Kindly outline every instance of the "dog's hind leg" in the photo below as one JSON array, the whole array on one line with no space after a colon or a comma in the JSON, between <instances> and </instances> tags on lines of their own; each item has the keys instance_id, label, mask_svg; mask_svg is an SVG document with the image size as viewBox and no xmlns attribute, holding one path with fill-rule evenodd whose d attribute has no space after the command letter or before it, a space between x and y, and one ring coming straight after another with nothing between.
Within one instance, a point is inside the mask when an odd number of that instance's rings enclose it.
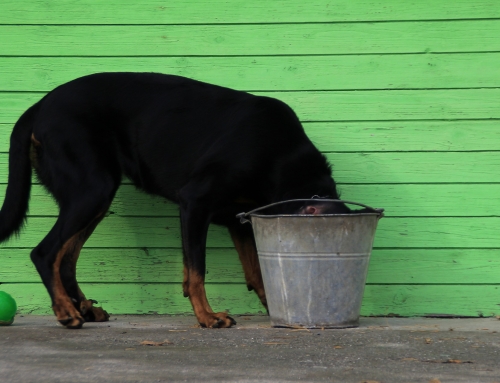
<instances>
[{"instance_id":1,"label":"dog's hind leg","mask_svg":"<svg viewBox=\"0 0 500 383\"><path fill-rule=\"evenodd\" d=\"M95 320L90 313L87 301L78 286L75 276L75 266L78 255L83 244L103 216L110 202L100 203L102 200L93 201L81 195L81 198L75 199L76 204L62 206L57 222L49 233L31 253L31 258L37 269L51 297L53 310L59 322L69 328L80 328L87 318ZM88 190L90 197L97 196ZM97 315L107 315L96 310ZM86 309L82 311L82 302Z\"/></svg>"},{"instance_id":2,"label":"dog's hind leg","mask_svg":"<svg viewBox=\"0 0 500 383\"><path fill-rule=\"evenodd\" d=\"M107 321L109 317L108 313L99 307L95 307L94 304L99 302L91 299L87 299L81 290L76 279L76 266L81 249L86 241L103 218L106 213L101 213L89 223L86 228L79 233L74 243L74 247L64 255L61 262L60 271L61 280L66 291L71 298L74 305L81 314L86 322L98 322Z\"/></svg>"},{"instance_id":3,"label":"dog's hind leg","mask_svg":"<svg viewBox=\"0 0 500 383\"><path fill-rule=\"evenodd\" d=\"M244 272L247 285L249 291L254 290L258 296L261 302L267 310L268 308L262 277L258 256L252 229L249 225L243 225L238 222L233 225L229 225L228 229L240 259Z\"/></svg>"},{"instance_id":4,"label":"dog's hind leg","mask_svg":"<svg viewBox=\"0 0 500 383\"><path fill-rule=\"evenodd\" d=\"M40 142L34 156L37 164L36 169L40 180L54 196L60 208L59 216L54 226L43 240L31 253L31 257L51 298L53 310L59 322L69 328L80 328L85 320L105 320L107 314L100 309L92 309L92 301L87 300L79 288L76 279L76 263L80 251L84 243L104 216L120 183L121 171L114 153L105 146L105 142L89 142L79 125L71 121L67 124L73 127L73 133L67 136L59 131L59 135L52 134L53 141L46 141L35 136Z\"/></svg>"},{"instance_id":5,"label":"dog's hind leg","mask_svg":"<svg viewBox=\"0 0 500 383\"><path fill-rule=\"evenodd\" d=\"M98 121L93 121L93 113L84 112L74 105L64 103L58 104L57 96L52 103L48 103L43 112L38 116L39 122L34 128L32 137L33 147L31 158L39 180L54 197L60 208L59 216L54 226L43 240L31 253L31 258L51 298L53 310L59 322L69 328L80 328L85 321L106 320L108 315L101 309L93 308L92 301L85 298L76 281L76 263L82 246L105 215L120 184L122 172L114 140L113 131Z\"/></svg>"}]
</instances>

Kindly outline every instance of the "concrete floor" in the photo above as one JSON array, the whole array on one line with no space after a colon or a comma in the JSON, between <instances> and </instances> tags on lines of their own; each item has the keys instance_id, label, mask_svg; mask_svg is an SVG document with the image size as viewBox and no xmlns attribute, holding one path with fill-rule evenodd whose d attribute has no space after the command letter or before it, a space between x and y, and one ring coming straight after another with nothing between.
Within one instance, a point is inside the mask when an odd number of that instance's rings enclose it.
<instances>
[{"instance_id":1,"label":"concrete floor","mask_svg":"<svg viewBox=\"0 0 500 383\"><path fill-rule=\"evenodd\" d=\"M58 325L54 318L45 316L18 316L12 326L0 327L0 383L47 382L202 382L374 382L455 382L500 382L500 320L493 318L476 319L362 318L360 327L355 329L330 330L280 329L270 327L268 318L263 316L234 317L239 323L232 329L202 329L197 326L195 318L188 316L113 316L107 323L86 323L82 330L68 330Z\"/></svg>"}]
</instances>

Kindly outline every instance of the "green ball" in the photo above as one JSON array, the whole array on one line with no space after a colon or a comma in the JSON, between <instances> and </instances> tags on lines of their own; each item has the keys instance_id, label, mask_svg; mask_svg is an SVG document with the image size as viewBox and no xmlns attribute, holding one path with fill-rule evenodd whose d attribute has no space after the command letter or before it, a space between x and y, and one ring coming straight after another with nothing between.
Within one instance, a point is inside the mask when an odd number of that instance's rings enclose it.
<instances>
[{"instance_id":1,"label":"green ball","mask_svg":"<svg viewBox=\"0 0 500 383\"><path fill-rule=\"evenodd\" d=\"M17 306L16 302L12 296L5 292L0 291L0 325L9 325L13 323L15 314L17 310Z\"/></svg>"}]
</instances>

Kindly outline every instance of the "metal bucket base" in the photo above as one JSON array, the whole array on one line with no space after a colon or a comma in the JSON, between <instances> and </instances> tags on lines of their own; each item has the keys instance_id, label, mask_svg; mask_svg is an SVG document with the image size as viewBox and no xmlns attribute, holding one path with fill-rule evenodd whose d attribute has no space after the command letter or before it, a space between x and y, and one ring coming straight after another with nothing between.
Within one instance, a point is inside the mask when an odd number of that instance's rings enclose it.
<instances>
[{"instance_id":1,"label":"metal bucket base","mask_svg":"<svg viewBox=\"0 0 500 383\"><path fill-rule=\"evenodd\" d=\"M275 324L271 323L272 327L279 328L286 328L297 329L301 328L308 329L340 329L355 328L359 327L359 322L357 323L341 324L331 325L333 324L321 325L307 325L307 326L296 324Z\"/></svg>"}]
</instances>

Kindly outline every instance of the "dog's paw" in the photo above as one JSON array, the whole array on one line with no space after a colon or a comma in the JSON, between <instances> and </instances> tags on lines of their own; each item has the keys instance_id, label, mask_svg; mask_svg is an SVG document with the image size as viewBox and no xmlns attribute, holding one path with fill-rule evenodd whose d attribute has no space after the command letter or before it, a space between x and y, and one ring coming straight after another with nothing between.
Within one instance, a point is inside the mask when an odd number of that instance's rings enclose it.
<instances>
[{"instance_id":1,"label":"dog's paw","mask_svg":"<svg viewBox=\"0 0 500 383\"><path fill-rule=\"evenodd\" d=\"M69 299L68 302L64 301L58 304L53 305L53 310L59 323L69 329L80 329L85 321L81 314L80 314L70 302L68 305Z\"/></svg>"},{"instance_id":2,"label":"dog's paw","mask_svg":"<svg viewBox=\"0 0 500 383\"><path fill-rule=\"evenodd\" d=\"M93 307L89 310L88 310L84 316L85 321L90 322L104 322L109 320L110 315L104 310L100 307Z\"/></svg>"},{"instance_id":3,"label":"dog's paw","mask_svg":"<svg viewBox=\"0 0 500 383\"><path fill-rule=\"evenodd\" d=\"M58 319L59 323L69 329L80 329L85 321L82 317L77 317L75 318L71 317L68 317L64 318Z\"/></svg>"},{"instance_id":4,"label":"dog's paw","mask_svg":"<svg viewBox=\"0 0 500 383\"><path fill-rule=\"evenodd\" d=\"M94 307L93 304L98 302L94 300L90 299L91 300L82 300L80 304L80 311L82 315L86 322L104 322L109 320L109 314L104 310L100 307Z\"/></svg>"},{"instance_id":5,"label":"dog's paw","mask_svg":"<svg viewBox=\"0 0 500 383\"><path fill-rule=\"evenodd\" d=\"M228 328L234 325L236 325L236 321L231 317L226 314L228 313L224 313L214 313L207 315L207 317L204 321L200 321L200 325L203 327L212 328Z\"/></svg>"}]
</instances>

